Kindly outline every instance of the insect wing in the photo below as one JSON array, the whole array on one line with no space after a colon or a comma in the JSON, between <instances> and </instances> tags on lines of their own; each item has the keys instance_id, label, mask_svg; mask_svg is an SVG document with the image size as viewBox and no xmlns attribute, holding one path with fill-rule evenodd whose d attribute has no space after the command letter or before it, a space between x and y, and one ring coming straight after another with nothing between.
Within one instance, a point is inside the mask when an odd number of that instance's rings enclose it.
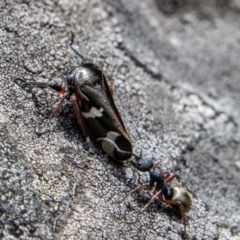
<instances>
[{"instance_id":1,"label":"insect wing","mask_svg":"<svg viewBox=\"0 0 240 240\"><path fill-rule=\"evenodd\" d=\"M120 115L115 104L105 77L99 69L99 74L93 76L87 81L83 85L79 86L81 91L85 98L81 101L81 110L86 122L86 124L94 138L99 139L97 138L105 137L110 131L119 133L129 140L129 136L126 130Z\"/></svg>"}]
</instances>

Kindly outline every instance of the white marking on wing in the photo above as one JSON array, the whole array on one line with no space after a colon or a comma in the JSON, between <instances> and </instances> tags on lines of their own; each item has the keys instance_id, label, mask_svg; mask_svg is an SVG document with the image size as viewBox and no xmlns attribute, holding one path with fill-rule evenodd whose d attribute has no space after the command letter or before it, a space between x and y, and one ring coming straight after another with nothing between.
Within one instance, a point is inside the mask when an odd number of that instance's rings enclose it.
<instances>
[{"instance_id":1,"label":"white marking on wing","mask_svg":"<svg viewBox=\"0 0 240 240\"><path fill-rule=\"evenodd\" d=\"M89 118L102 117L102 112L104 111L103 108L100 108L99 110L93 107L90 109L90 112L82 112L82 113L85 118Z\"/></svg>"}]
</instances>

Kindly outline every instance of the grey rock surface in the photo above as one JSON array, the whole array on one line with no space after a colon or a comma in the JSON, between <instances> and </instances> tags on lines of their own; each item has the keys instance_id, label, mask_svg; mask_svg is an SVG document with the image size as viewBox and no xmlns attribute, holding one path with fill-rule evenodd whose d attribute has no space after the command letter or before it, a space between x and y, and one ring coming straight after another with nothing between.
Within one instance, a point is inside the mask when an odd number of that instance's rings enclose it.
<instances>
[{"instance_id":1,"label":"grey rock surface","mask_svg":"<svg viewBox=\"0 0 240 240\"><path fill-rule=\"evenodd\" d=\"M141 211L153 194L145 191L128 197L122 203L118 202L132 189L148 181L148 174L137 172L130 164L118 165L111 160L87 138L83 136L78 126L70 103L66 103L55 118L48 118L60 97L52 90L26 86L20 81L16 81L14 77L23 77L28 81L51 82L63 83L67 73L81 62L69 48L70 30L75 33L75 45L88 59L102 67L114 89L114 97L133 141L136 153L140 153L142 142L135 130L140 132L144 145L143 153L147 156L153 156L156 163L165 171L175 172L181 176L180 182L175 181L173 185L183 185L192 193L194 206L188 217L188 239L240 239L240 134L239 130L240 118L240 30L240 1L186 1L134 0L130 2L125 0L37 1L23 1L1 0L0 5L0 239L180 239L183 228L178 210L155 201L146 210Z\"/></svg>"}]
</instances>

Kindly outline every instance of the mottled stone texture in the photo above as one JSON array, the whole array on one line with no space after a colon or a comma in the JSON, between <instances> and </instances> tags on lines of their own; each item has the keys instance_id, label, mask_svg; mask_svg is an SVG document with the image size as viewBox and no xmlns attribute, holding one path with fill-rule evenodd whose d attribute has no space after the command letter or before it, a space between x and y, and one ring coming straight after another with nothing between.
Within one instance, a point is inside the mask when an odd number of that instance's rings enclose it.
<instances>
[{"instance_id":1,"label":"mottled stone texture","mask_svg":"<svg viewBox=\"0 0 240 240\"><path fill-rule=\"evenodd\" d=\"M138 155L144 142L143 155L154 156L156 164L161 165L163 170L179 173L181 180L172 184L186 186L193 195L194 208L188 216L189 224L187 228L190 239L240 239L240 149L239 145L240 139L240 64L240 5L238 0L193 1L181 0L118 0L26 1L0 0L0 239L181 239L182 226L178 211L171 207L166 207L155 200L146 210L141 211L152 195L144 191L119 202L129 190L147 181L149 175L135 171L129 164L117 165L93 145L91 141L82 135L70 104L66 103L55 118L49 119L51 111L60 97L52 90L26 86L13 78L22 77L30 81L53 82L63 83L67 73L81 62L68 47L70 38L69 29L76 34L75 45L89 59L103 69L114 89L114 96L134 143L135 151ZM142 139L138 138L138 130Z\"/></svg>"}]
</instances>

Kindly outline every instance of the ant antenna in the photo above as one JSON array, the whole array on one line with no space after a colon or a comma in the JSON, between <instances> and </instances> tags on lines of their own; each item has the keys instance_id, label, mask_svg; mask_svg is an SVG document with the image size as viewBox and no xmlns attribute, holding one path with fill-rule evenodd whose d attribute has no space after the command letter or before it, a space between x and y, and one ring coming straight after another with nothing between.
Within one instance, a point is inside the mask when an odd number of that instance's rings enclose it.
<instances>
[{"instance_id":1,"label":"ant antenna","mask_svg":"<svg viewBox=\"0 0 240 240\"><path fill-rule=\"evenodd\" d=\"M139 156L137 157L140 158L142 157L142 153L145 142L142 141L141 136L139 132L136 127L135 125L136 131L138 136L141 141L141 146L142 144L141 149L141 151Z\"/></svg>"},{"instance_id":2,"label":"ant antenna","mask_svg":"<svg viewBox=\"0 0 240 240\"><path fill-rule=\"evenodd\" d=\"M135 158L130 161L131 164L137 169L142 172L150 171L150 169L152 169L154 165L152 159L150 158L142 158L143 147L144 147L145 142L143 142L140 134L136 127L135 125L135 127L136 131L138 136L141 141L141 151L139 155L137 155L133 153L132 154Z\"/></svg>"},{"instance_id":3,"label":"ant antenna","mask_svg":"<svg viewBox=\"0 0 240 240\"><path fill-rule=\"evenodd\" d=\"M72 50L76 55L82 59L83 63L86 61L85 58L82 53L78 51L72 46L74 42L74 34L71 30L70 32L71 34L71 38L70 45L69 45Z\"/></svg>"},{"instance_id":4,"label":"ant antenna","mask_svg":"<svg viewBox=\"0 0 240 240\"><path fill-rule=\"evenodd\" d=\"M142 141L142 138L139 131L138 130L136 125L133 121L131 124L135 126L134 127L138 137L141 141L141 150L139 155L137 155L133 153L132 152L132 156L136 157L135 158L135 160L137 160L141 159L142 155L143 149L145 142ZM122 110L126 112L125 109L122 109Z\"/></svg>"}]
</instances>

